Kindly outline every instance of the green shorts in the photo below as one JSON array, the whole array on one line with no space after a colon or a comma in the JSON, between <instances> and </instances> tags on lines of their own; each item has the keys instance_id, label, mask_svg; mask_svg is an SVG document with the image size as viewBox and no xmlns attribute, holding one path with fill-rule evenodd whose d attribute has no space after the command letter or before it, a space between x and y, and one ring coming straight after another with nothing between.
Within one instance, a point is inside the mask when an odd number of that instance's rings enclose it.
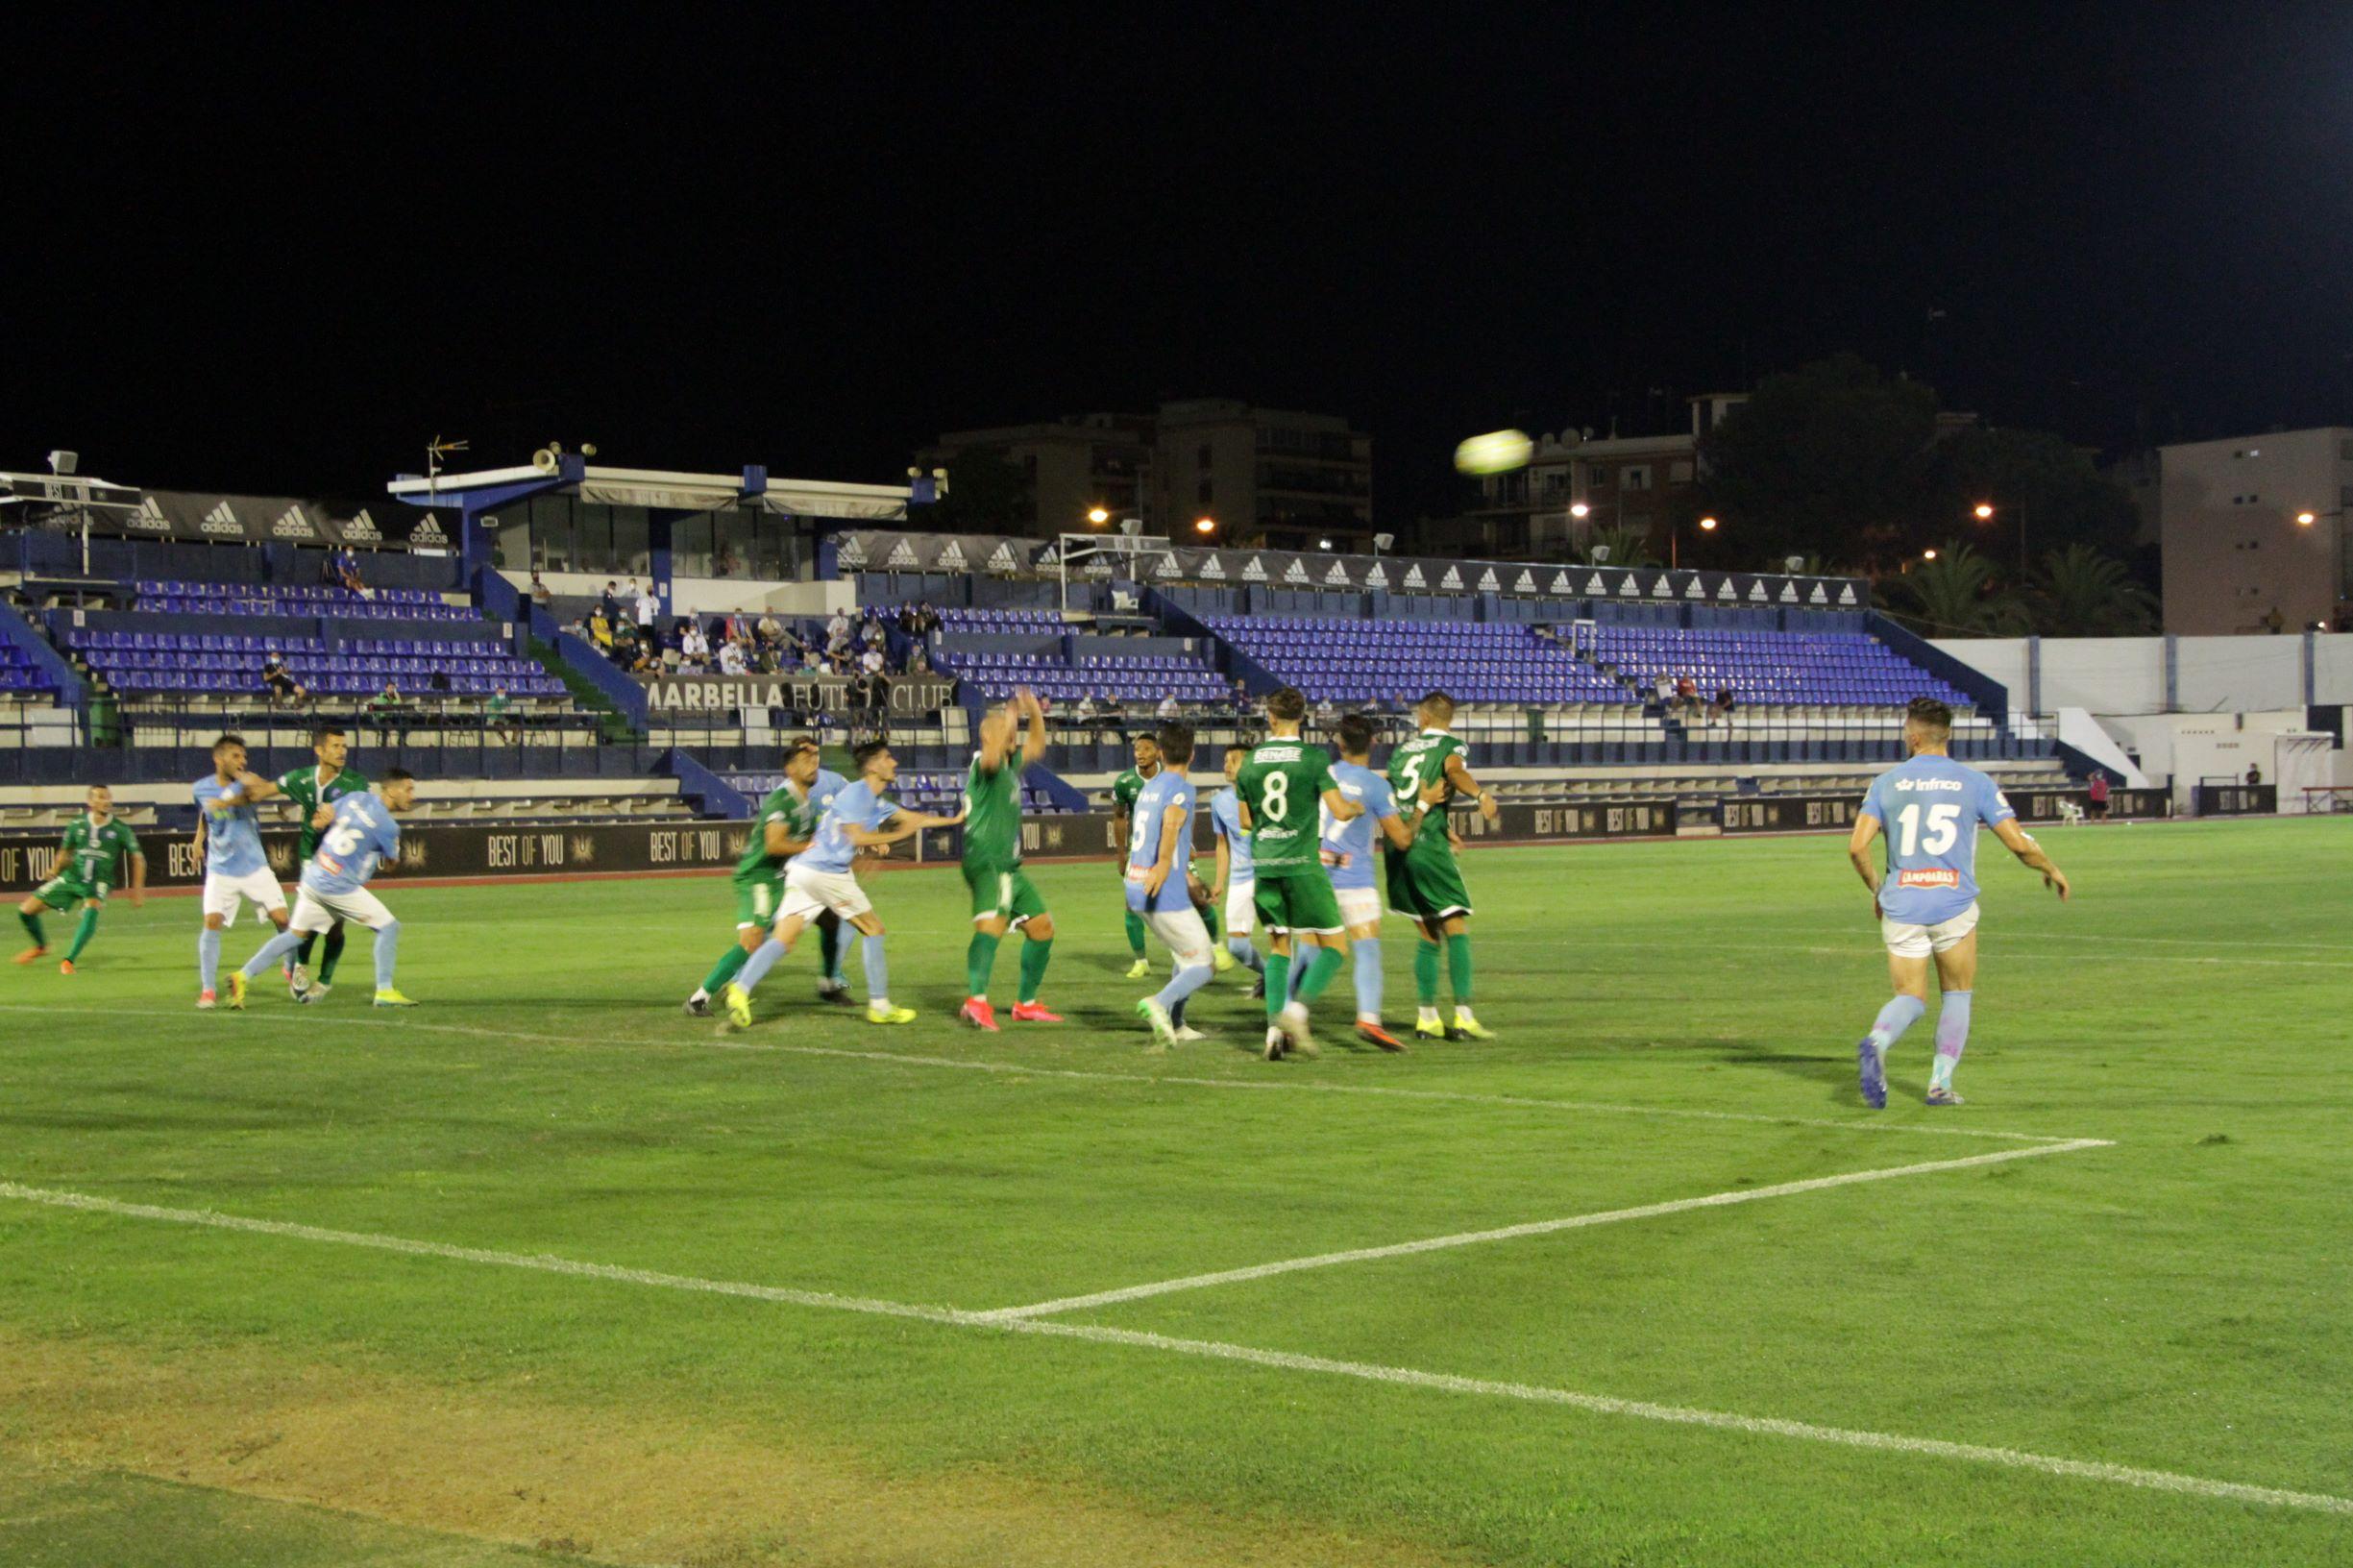
<instances>
[{"instance_id":1,"label":"green shorts","mask_svg":"<svg viewBox=\"0 0 2353 1568\"><path fill-rule=\"evenodd\" d=\"M1010 867L967 863L960 867L971 897L971 918L974 922L995 919L1007 919L1016 926L1047 914L1046 903L1018 865Z\"/></svg>"},{"instance_id":2,"label":"green shorts","mask_svg":"<svg viewBox=\"0 0 2353 1568\"><path fill-rule=\"evenodd\" d=\"M1403 853L1385 850L1388 905L1395 912L1425 922L1473 913L1467 890L1451 847L1441 840L1417 840L1413 847Z\"/></svg>"},{"instance_id":3,"label":"green shorts","mask_svg":"<svg viewBox=\"0 0 2353 1568\"><path fill-rule=\"evenodd\" d=\"M110 890L103 884L94 887L68 876L57 876L40 885L34 894L52 910L59 913L68 912L78 902L87 899L103 904Z\"/></svg>"},{"instance_id":4,"label":"green shorts","mask_svg":"<svg viewBox=\"0 0 2353 1568\"><path fill-rule=\"evenodd\" d=\"M782 877L771 874L751 877L737 876L732 879L736 899L736 923L739 930L753 927L765 928L774 921L781 900Z\"/></svg>"},{"instance_id":5,"label":"green shorts","mask_svg":"<svg viewBox=\"0 0 2353 1568\"><path fill-rule=\"evenodd\" d=\"M1284 871L1258 870L1254 884L1254 909L1259 924L1275 933L1336 934L1346 928L1327 873L1319 867Z\"/></svg>"}]
</instances>

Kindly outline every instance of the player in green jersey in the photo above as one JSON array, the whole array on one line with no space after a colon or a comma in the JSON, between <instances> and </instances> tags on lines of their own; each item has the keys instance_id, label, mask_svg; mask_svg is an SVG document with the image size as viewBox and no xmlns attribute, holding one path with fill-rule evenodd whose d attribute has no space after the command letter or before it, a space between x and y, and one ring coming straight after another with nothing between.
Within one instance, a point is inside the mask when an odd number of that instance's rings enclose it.
<instances>
[{"instance_id":1,"label":"player in green jersey","mask_svg":"<svg viewBox=\"0 0 2353 1568\"><path fill-rule=\"evenodd\" d=\"M15 957L18 965L31 965L48 951L40 918L43 909L66 914L78 901L83 907L73 942L60 968L61 974L75 974L76 963L93 934L110 891L119 883L121 869L128 863L133 907L143 907L147 861L130 825L114 817L110 788L95 784L86 793L86 813L66 825L55 874L23 900L18 909L20 920L32 940L32 946Z\"/></svg>"},{"instance_id":2,"label":"player in green jersey","mask_svg":"<svg viewBox=\"0 0 2353 1568\"><path fill-rule=\"evenodd\" d=\"M820 745L813 737L802 736L791 741L784 768L785 781L761 800L730 883L735 897L737 941L730 944L684 1005L690 1016L708 1017L710 1002L731 982L763 942L782 904L784 863L807 847L833 796L846 781L822 768ZM818 919L823 973L819 999L846 1006L851 1001L842 971L846 943L842 921L828 911Z\"/></svg>"},{"instance_id":3,"label":"player in green jersey","mask_svg":"<svg viewBox=\"0 0 2353 1568\"><path fill-rule=\"evenodd\" d=\"M315 764L291 771L276 780L277 791L296 807L299 822L298 868L308 865L324 830L333 824L335 803L347 796L369 793L368 781L346 765L349 739L340 724L320 724L311 734ZM325 950L315 986L308 968L319 934L307 932L284 971L290 992L297 1001L322 1002L329 992L345 944L345 921L337 916L325 933Z\"/></svg>"},{"instance_id":4,"label":"player in green jersey","mask_svg":"<svg viewBox=\"0 0 2353 1568\"><path fill-rule=\"evenodd\" d=\"M1269 737L1252 748L1237 777L1242 825L1250 834L1255 871L1254 913L1270 937L1264 974L1268 1021L1264 1054L1270 1062L1289 1053L1315 1054L1308 1029L1308 1008L1345 961L1339 940L1345 925L1320 852L1319 801L1335 822L1354 820L1363 809L1338 789L1327 750L1301 738L1307 703L1302 693L1287 685L1264 698ZM1308 965L1294 996L1287 981L1293 964Z\"/></svg>"},{"instance_id":5,"label":"player in green jersey","mask_svg":"<svg viewBox=\"0 0 2353 1568\"><path fill-rule=\"evenodd\" d=\"M968 999L958 1014L963 1022L993 1033L999 1028L986 992L1000 942L1012 929L1020 928L1025 939L1020 961L1018 993L1010 1017L1020 1021L1062 1022L1037 999L1050 957L1054 929L1050 912L1020 866L1021 776L1026 767L1042 759L1047 747L1042 704L1027 687L1018 689L1010 703L985 712L978 727L979 747L968 773L961 870L970 894L974 931L968 948Z\"/></svg>"},{"instance_id":6,"label":"player in green jersey","mask_svg":"<svg viewBox=\"0 0 2353 1568\"><path fill-rule=\"evenodd\" d=\"M1456 707L1448 693L1433 690L1416 706L1417 735L1392 748L1388 769L1391 790L1414 835L1408 849L1385 848L1389 907L1413 919L1419 936L1414 964L1418 1007L1416 1036L1431 1039L1493 1039L1493 1033L1478 1021L1472 1010L1473 966L1467 920L1473 911L1447 825L1446 803L1458 796L1475 798L1482 816L1493 822L1500 809L1494 796L1478 784L1467 768L1465 744L1450 732ZM1441 943L1455 1004L1452 1027L1441 1025L1437 1004Z\"/></svg>"},{"instance_id":7,"label":"player in green jersey","mask_svg":"<svg viewBox=\"0 0 2353 1568\"><path fill-rule=\"evenodd\" d=\"M1129 839L1133 807L1145 783L1158 774L1162 765L1157 740L1152 734L1140 734L1133 739L1134 765L1115 778L1111 788L1113 841L1120 852L1124 928L1134 961L1125 977L1139 980L1150 971L1145 946L1145 927L1140 915L1124 909L1125 891L1124 874L1125 851Z\"/></svg>"}]
</instances>

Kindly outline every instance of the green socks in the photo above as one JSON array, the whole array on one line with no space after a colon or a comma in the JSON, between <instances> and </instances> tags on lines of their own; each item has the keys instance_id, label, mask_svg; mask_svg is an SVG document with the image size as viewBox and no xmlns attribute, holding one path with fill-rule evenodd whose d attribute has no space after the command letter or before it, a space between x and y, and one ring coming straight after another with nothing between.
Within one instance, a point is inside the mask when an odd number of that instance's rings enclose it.
<instances>
[{"instance_id":1,"label":"green socks","mask_svg":"<svg viewBox=\"0 0 2353 1568\"><path fill-rule=\"evenodd\" d=\"M750 956L739 943L730 946L703 981L700 989L708 995L717 995L741 970Z\"/></svg>"},{"instance_id":2,"label":"green socks","mask_svg":"<svg viewBox=\"0 0 2353 1568\"><path fill-rule=\"evenodd\" d=\"M331 985L345 947L345 933L343 925L339 922L330 927L325 937L324 953L317 980L319 985Z\"/></svg>"},{"instance_id":3,"label":"green socks","mask_svg":"<svg viewBox=\"0 0 2353 1568\"><path fill-rule=\"evenodd\" d=\"M1216 901L1213 899L1209 907L1201 912L1207 931L1213 943L1223 941L1222 914Z\"/></svg>"},{"instance_id":4,"label":"green socks","mask_svg":"<svg viewBox=\"0 0 2353 1568\"><path fill-rule=\"evenodd\" d=\"M985 997L1001 938L976 929L968 943L967 957L968 997Z\"/></svg>"},{"instance_id":5,"label":"green socks","mask_svg":"<svg viewBox=\"0 0 2353 1568\"><path fill-rule=\"evenodd\" d=\"M1145 956L1145 927L1140 916L1132 910L1125 913L1125 927L1127 939L1133 954L1140 959Z\"/></svg>"},{"instance_id":6,"label":"green socks","mask_svg":"<svg viewBox=\"0 0 2353 1568\"><path fill-rule=\"evenodd\" d=\"M46 944L40 919L37 914L25 914L19 911L19 919L24 928L28 932L35 946L45 946Z\"/></svg>"},{"instance_id":7,"label":"green socks","mask_svg":"<svg viewBox=\"0 0 2353 1568\"><path fill-rule=\"evenodd\" d=\"M1436 943L1421 939L1416 945L1413 967L1418 1003L1421 1007L1434 1009L1437 1003L1440 967L1440 949Z\"/></svg>"},{"instance_id":8,"label":"green socks","mask_svg":"<svg viewBox=\"0 0 2353 1568\"><path fill-rule=\"evenodd\" d=\"M1473 968L1470 940L1467 934L1457 934L1446 937L1447 965L1454 1000L1458 1007L1467 1008L1472 1004L1473 987ZM1434 989L1429 993L1434 1002Z\"/></svg>"},{"instance_id":9,"label":"green socks","mask_svg":"<svg viewBox=\"0 0 2353 1568\"><path fill-rule=\"evenodd\" d=\"M91 938L98 924L99 909L94 905L86 905L81 915L73 942L66 956L66 962L77 960Z\"/></svg>"},{"instance_id":10,"label":"green socks","mask_svg":"<svg viewBox=\"0 0 2353 1568\"><path fill-rule=\"evenodd\" d=\"M1345 956L1339 948L1319 945L1314 958L1311 960L1298 989L1297 999L1304 1003L1311 1003L1325 990L1333 976L1343 967Z\"/></svg>"},{"instance_id":11,"label":"green socks","mask_svg":"<svg viewBox=\"0 0 2353 1568\"><path fill-rule=\"evenodd\" d=\"M1267 1016L1271 1019L1277 1017L1288 1000L1289 975L1292 961L1289 955L1270 952L1264 959L1264 975Z\"/></svg>"},{"instance_id":12,"label":"green socks","mask_svg":"<svg viewBox=\"0 0 2353 1568\"><path fill-rule=\"evenodd\" d=\"M1018 1001L1022 1003L1036 1002L1047 968L1053 943L1051 938L1041 940L1026 940L1020 957Z\"/></svg>"}]
</instances>

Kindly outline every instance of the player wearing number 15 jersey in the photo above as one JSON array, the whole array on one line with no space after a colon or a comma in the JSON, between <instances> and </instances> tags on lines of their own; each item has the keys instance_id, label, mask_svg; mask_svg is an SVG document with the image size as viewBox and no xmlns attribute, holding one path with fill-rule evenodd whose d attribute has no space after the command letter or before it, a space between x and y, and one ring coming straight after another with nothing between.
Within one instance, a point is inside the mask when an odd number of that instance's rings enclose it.
<instances>
[{"instance_id":1,"label":"player wearing number 15 jersey","mask_svg":"<svg viewBox=\"0 0 2353 1568\"><path fill-rule=\"evenodd\" d=\"M366 885L385 862L398 859L400 833L395 817L413 803L414 780L404 769L385 769L378 794L349 795L338 800L314 855L302 871L296 905L288 927L258 950L241 969L231 974L231 1008L243 1009L250 981L299 946L304 938L326 930L337 919L356 923L374 931L376 1007L406 1007L415 1005L394 987L400 923ZM314 987L300 999L307 1002L322 990Z\"/></svg>"},{"instance_id":2,"label":"player wearing number 15 jersey","mask_svg":"<svg viewBox=\"0 0 2353 1568\"><path fill-rule=\"evenodd\" d=\"M1940 700L1915 698L1906 710L1904 737L1911 757L1874 781L1861 807L1850 844L1850 859L1873 894L1890 967L1893 995L1857 1047L1861 1092L1875 1110L1885 1105L1884 1053L1925 1012L1926 975L1932 958L1938 972L1941 997L1928 1105L1959 1105L1950 1079L1968 1039L1976 958L1977 889L1973 869L1977 828L1981 822L2065 901L2071 891L2067 878L2018 823L2015 813L1990 777L1952 760L1949 753L1952 711ZM1883 832L1888 840L1884 880L1870 848Z\"/></svg>"}]
</instances>

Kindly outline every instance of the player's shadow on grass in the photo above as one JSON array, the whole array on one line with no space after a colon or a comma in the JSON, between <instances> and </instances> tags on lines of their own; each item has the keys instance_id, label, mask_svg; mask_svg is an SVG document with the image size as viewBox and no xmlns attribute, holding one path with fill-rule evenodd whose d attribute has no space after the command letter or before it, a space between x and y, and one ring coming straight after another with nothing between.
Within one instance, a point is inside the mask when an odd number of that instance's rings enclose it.
<instances>
[{"instance_id":1,"label":"player's shadow on grass","mask_svg":"<svg viewBox=\"0 0 2353 1568\"><path fill-rule=\"evenodd\" d=\"M1822 1083L1831 1090L1831 1098L1850 1100L1856 1094L1857 1069L1852 1050L1792 1051L1757 1045L1733 1045L1711 1052L1717 1060L1730 1068L1764 1067Z\"/></svg>"}]
</instances>

